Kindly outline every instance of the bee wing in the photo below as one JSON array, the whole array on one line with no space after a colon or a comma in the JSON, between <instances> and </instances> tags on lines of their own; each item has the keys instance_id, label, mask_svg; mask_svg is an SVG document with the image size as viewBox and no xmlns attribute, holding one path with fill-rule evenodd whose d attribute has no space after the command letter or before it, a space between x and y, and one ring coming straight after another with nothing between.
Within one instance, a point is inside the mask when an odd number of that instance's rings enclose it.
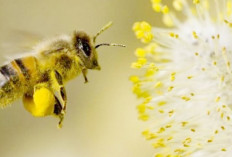
<instances>
[{"instance_id":1,"label":"bee wing","mask_svg":"<svg viewBox=\"0 0 232 157\"><path fill-rule=\"evenodd\" d=\"M8 59L12 59L13 58L9 56L13 56L27 52L31 52L33 47L43 38L42 36L35 33L33 33L21 30L13 30L10 32L5 33L7 34L6 37L2 43L1 41L0 48L0 52L2 52L1 56L2 55ZM8 54L5 56L3 55Z\"/></svg>"}]
</instances>

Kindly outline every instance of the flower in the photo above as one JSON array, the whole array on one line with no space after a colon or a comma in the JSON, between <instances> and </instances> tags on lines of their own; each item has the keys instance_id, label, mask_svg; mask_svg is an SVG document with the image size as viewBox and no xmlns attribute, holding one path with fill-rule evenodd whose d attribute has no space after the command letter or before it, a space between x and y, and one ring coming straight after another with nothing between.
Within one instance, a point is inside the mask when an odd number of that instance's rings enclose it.
<instances>
[{"instance_id":1,"label":"flower","mask_svg":"<svg viewBox=\"0 0 232 157\"><path fill-rule=\"evenodd\" d=\"M152 6L154 11L163 13L163 22L167 28L160 28L152 27L148 22L136 22L133 27L137 38L148 45L143 48L137 48L135 54L138 58L136 62L132 63L132 67L139 70L140 74L136 76L131 76L130 79L133 83L133 91L142 102L137 107L139 115L139 119L149 122L150 127L146 128L142 133L146 140L150 141L155 150L155 157L171 157L194 156L231 156L232 152L232 124L231 120L232 112L232 69L231 65L232 55L232 0L194 0L190 1L182 0L173 0L173 5L174 11L167 6L163 4L161 0L152 0ZM183 14L185 18L180 19L174 12L179 12Z\"/></svg>"}]
</instances>

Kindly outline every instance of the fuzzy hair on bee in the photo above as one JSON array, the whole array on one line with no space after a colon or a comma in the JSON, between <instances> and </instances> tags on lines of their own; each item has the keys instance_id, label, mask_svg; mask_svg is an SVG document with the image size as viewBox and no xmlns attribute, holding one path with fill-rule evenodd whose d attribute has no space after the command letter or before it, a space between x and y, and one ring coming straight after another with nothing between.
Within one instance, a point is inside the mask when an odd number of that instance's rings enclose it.
<instances>
[{"instance_id":1,"label":"fuzzy hair on bee","mask_svg":"<svg viewBox=\"0 0 232 157\"><path fill-rule=\"evenodd\" d=\"M0 107L4 107L12 103L17 99L22 98L25 109L36 117L42 117L51 115L59 118L58 127L62 127L62 123L66 112L67 100L67 96L65 88L65 84L70 80L82 74L86 83L88 82L87 75L88 70L101 70L100 66L98 62L98 57L96 49L102 46L117 46L126 47L120 44L104 43L96 45L96 39L100 34L111 26L112 21L105 26L93 37L91 37L83 31L76 31L71 35L63 35L59 37L42 42L35 46L32 51L34 55L30 55L14 59L8 63L0 67Z\"/></svg>"}]
</instances>

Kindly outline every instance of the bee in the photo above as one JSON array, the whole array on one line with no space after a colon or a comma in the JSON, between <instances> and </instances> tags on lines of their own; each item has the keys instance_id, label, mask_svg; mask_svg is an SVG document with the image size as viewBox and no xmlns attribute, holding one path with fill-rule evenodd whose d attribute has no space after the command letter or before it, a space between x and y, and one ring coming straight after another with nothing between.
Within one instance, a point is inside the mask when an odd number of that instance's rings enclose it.
<instances>
[{"instance_id":1,"label":"bee","mask_svg":"<svg viewBox=\"0 0 232 157\"><path fill-rule=\"evenodd\" d=\"M110 22L102 28L94 37L91 37L83 31L76 31L71 35L63 35L53 39L42 42L35 46L32 51L32 55L24 56L26 57L17 58L6 64L0 67L0 106L4 107L11 103L17 99L22 98L23 103L26 110L36 117L42 117L51 115L59 118L58 127L62 127L62 123L66 112L67 100L67 96L65 88L65 84L70 80L82 74L86 83L88 82L87 75L88 69L95 70L101 70L100 66L98 62L98 57L96 49L102 46L118 46L125 47L123 44L103 43L96 45L96 38L103 32L111 26L113 22Z\"/></svg>"}]
</instances>

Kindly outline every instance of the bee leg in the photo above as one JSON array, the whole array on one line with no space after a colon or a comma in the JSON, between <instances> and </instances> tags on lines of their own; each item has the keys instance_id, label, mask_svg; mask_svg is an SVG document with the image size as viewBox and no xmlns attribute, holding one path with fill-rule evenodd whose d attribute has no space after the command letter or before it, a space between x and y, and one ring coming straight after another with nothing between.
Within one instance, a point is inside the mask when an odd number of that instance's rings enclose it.
<instances>
[{"instance_id":1,"label":"bee leg","mask_svg":"<svg viewBox=\"0 0 232 157\"><path fill-rule=\"evenodd\" d=\"M62 125L64 117L64 112L62 112L63 108L62 110L62 106L58 98L55 96L56 102L54 106L54 114L60 118L58 119L60 119L58 124L58 128L62 128Z\"/></svg>"},{"instance_id":2,"label":"bee leg","mask_svg":"<svg viewBox=\"0 0 232 157\"><path fill-rule=\"evenodd\" d=\"M63 83L63 79L59 72L55 70L54 73L55 71L55 77L51 77L53 78L51 79L55 78L54 79L53 81L57 83L54 83L58 85L53 87L53 88L58 91L58 93L61 98L63 102L63 105L61 113L62 111L64 115L66 111L67 101L67 96L65 88Z\"/></svg>"},{"instance_id":3,"label":"bee leg","mask_svg":"<svg viewBox=\"0 0 232 157\"><path fill-rule=\"evenodd\" d=\"M88 80L86 74L87 76L87 69L82 69L82 73L85 80L85 83L88 83Z\"/></svg>"},{"instance_id":4,"label":"bee leg","mask_svg":"<svg viewBox=\"0 0 232 157\"><path fill-rule=\"evenodd\" d=\"M33 91L30 93L28 93L24 94L23 99L23 103L26 110L30 112L33 116L38 117L42 117L50 115L54 114L53 113L55 101L55 98L53 93L48 87L48 83L40 83L34 86L34 91Z\"/></svg>"}]
</instances>

